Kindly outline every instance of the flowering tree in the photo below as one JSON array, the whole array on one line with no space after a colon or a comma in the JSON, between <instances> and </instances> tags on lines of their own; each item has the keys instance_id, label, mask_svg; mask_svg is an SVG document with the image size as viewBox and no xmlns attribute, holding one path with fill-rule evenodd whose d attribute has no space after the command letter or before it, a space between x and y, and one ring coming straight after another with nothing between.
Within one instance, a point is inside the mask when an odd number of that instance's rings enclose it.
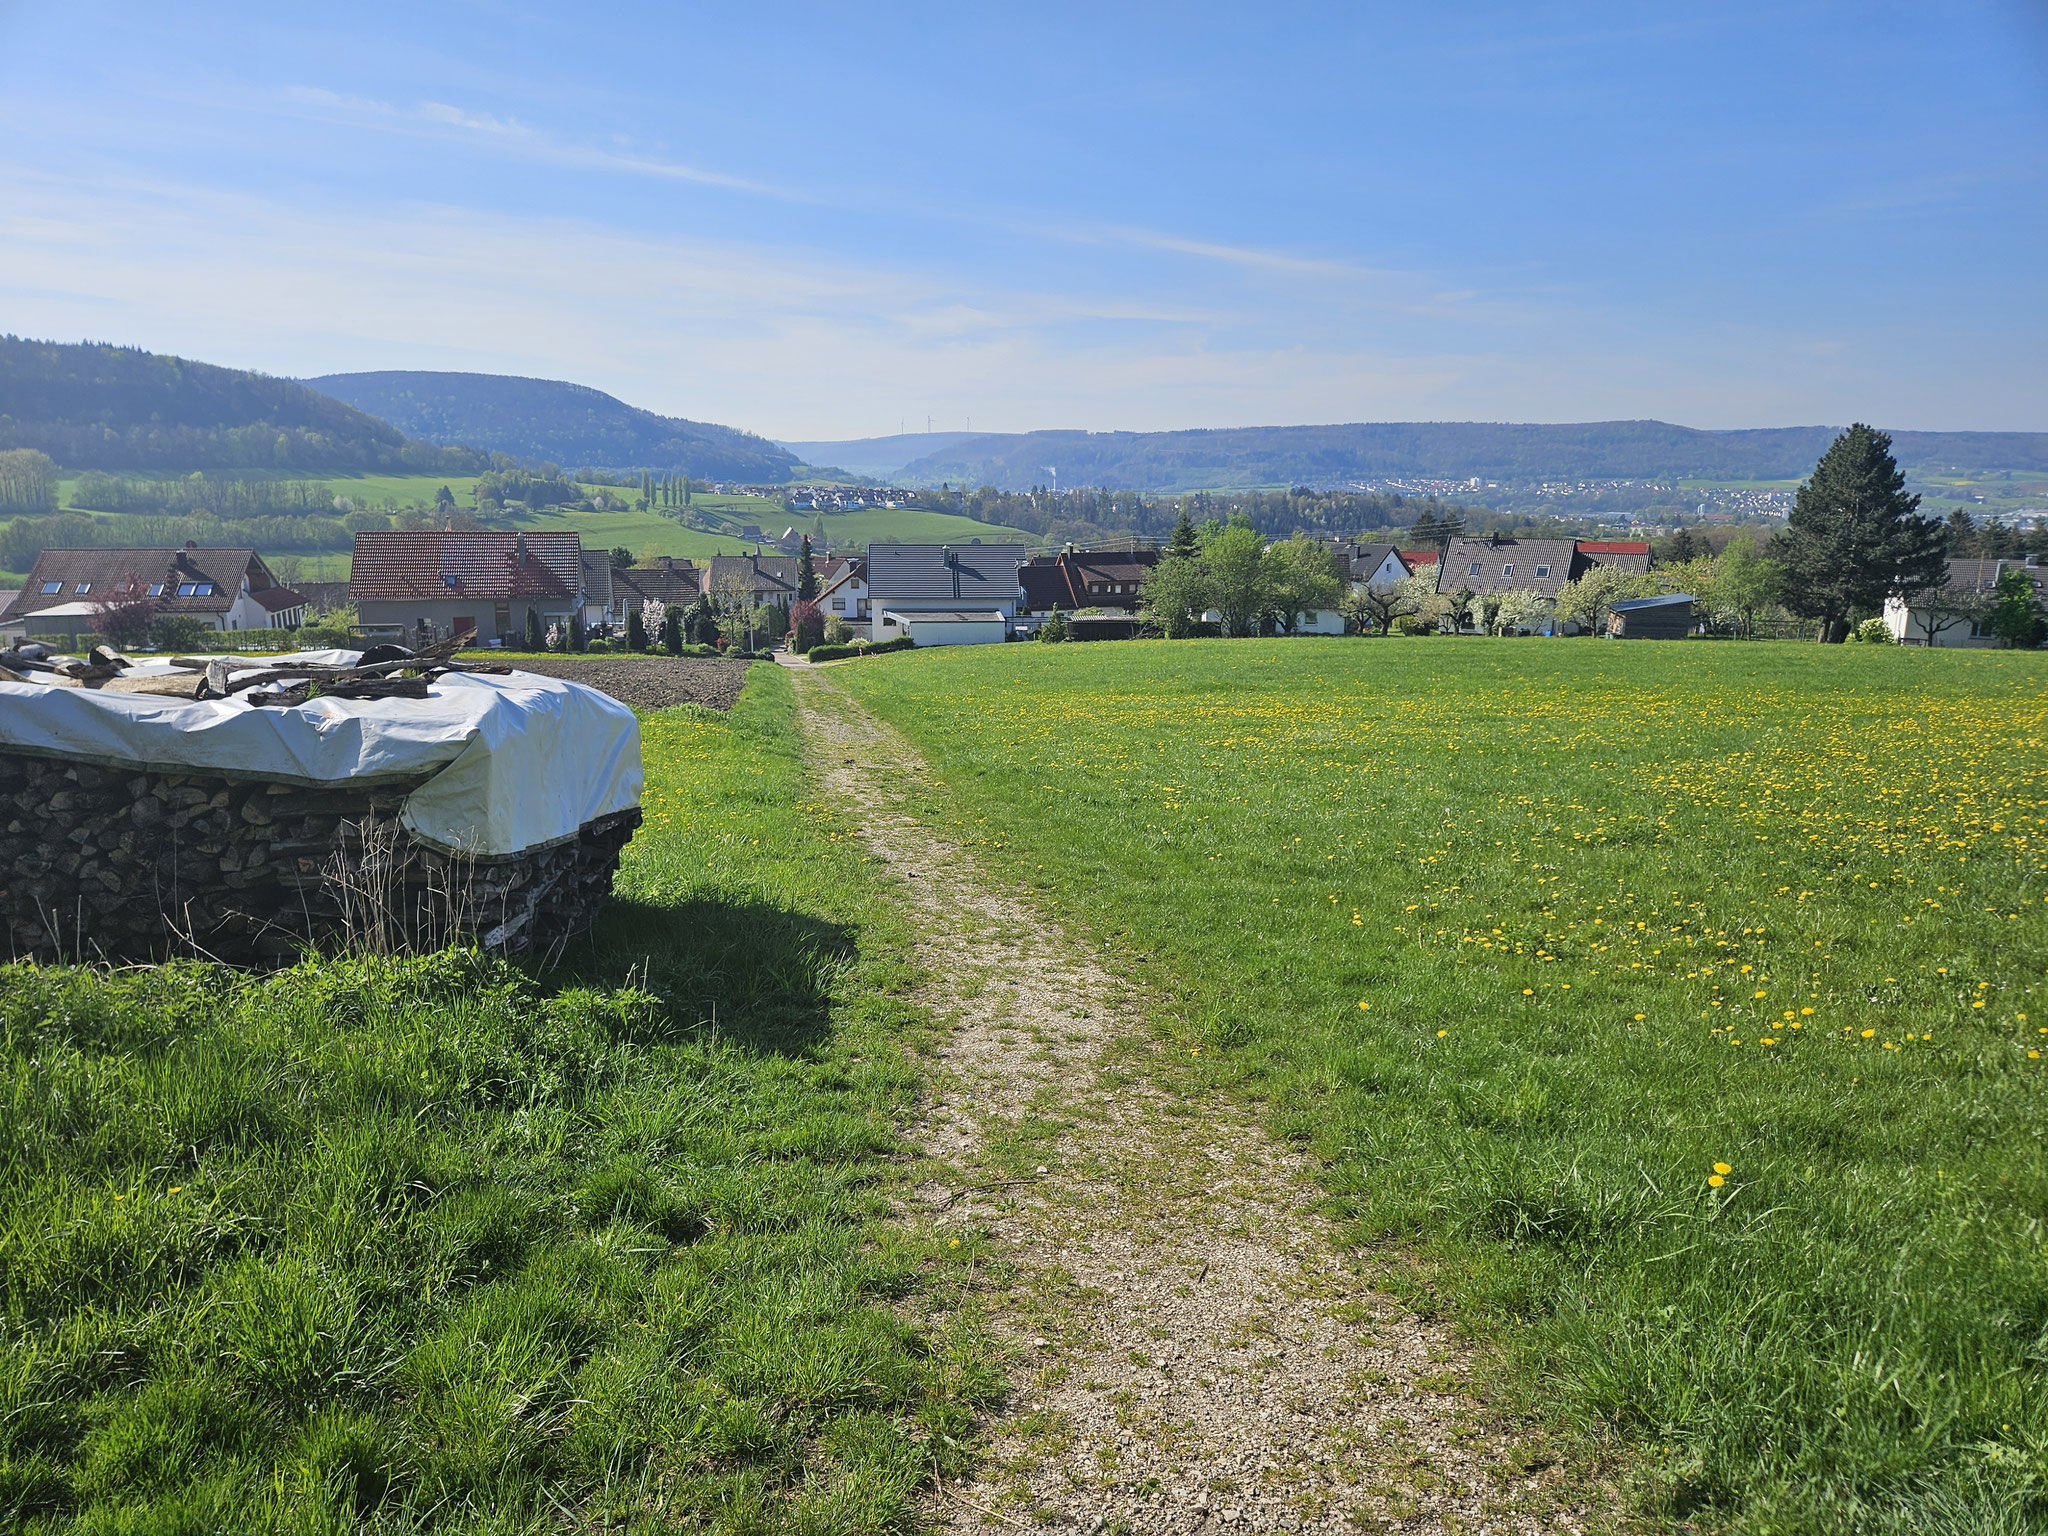
<instances>
[{"instance_id":1,"label":"flowering tree","mask_svg":"<svg viewBox=\"0 0 2048 1536\"><path fill-rule=\"evenodd\" d=\"M1647 579L1614 566L1596 565L1578 579L1564 583L1555 602L1558 617L1573 621L1589 631L1598 632L1615 603L1637 596L1649 595Z\"/></svg>"},{"instance_id":2,"label":"flowering tree","mask_svg":"<svg viewBox=\"0 0 2048 1536\"><path fill-rule=\"evenodd\" d=\"M1417 572L1387 585L1364 585L1354 588L1345 603L1345 613L1362 629L1375 628L1383 635L1388 634L1396 621L1402 618L1433 614L1438 606L1435 576Z\"/></svg>"},{"instance_id":3,"label":"flowering tree","mask_svg":"<svg viewBox=\"0 0 2048 1536\"><path fill-rule=\"evenodd\" d=\"M1539 592L1518 588L1502 596L1493 617L1493 631L1499 635L1515 634L1525 629L1535 629L1552 615L1553 601Z\"/></svg>"}]
</instances>

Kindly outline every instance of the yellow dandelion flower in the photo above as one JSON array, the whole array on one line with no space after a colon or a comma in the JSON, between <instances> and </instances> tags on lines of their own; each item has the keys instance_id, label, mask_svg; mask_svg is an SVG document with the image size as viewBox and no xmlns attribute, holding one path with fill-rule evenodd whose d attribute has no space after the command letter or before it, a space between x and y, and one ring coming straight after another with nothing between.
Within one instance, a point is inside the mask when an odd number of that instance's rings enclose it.
<instances>
[{"instance_id":1,"label":"yellow dandelion flower","mask_svg":"<svg viewBox=\"0 0 2048 1536\"><path fill-rule=\"evenodd\" d=\"M1370 1000L1361 1000L1357 1006L1362 1010L1369 1010L1371 1006Z\"/></svg>"},{"instance_id":2,"label":"yellow dandelion flower","mask_svg":"<svg viewBox=\"0 0 2048 1536\"><path fill-rule=\"evenodd\" d=\"M1449 1031L1441 1029L1437 1033L1437 1038L1446 1038Z\"/></svg>"},{"instance_id":3,"label":"yellow dandelion flower","mask_svg":"<svg viewBox=\"0 0 2048 1536\"><path fill-rule=\"evenodd\" d=\"M1719 1174L1709 1175L1707 1182L1710 1186L1716 1188L1722 1187L1725 1183L1725 1178Z\"/></svg>"},{"instance_id":4,"label":"yellow dandelion flower","mask_svg":"<svg viewBox=\"0 0 2048 1536\"><path fill-rule=\"evenodd\" d=\"M1717 1162L1713 1164L1713 1173L1720 1175L1725 1175L1732 1172L1732 1166L1724 1162Z\"/></svg>"}]
</instances>

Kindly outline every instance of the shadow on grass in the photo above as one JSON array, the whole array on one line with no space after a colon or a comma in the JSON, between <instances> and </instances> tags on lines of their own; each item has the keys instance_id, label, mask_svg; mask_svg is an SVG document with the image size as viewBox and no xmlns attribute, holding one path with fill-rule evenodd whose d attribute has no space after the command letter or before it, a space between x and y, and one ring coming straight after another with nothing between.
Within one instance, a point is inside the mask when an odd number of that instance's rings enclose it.
<instances>
[{"instance_id":1,"label":"shadow on grass","mask_svg":"<svg viewBox=\"0 0 2048 1536\"><path fill-rule=\"evenodd\" d=\"M761 1054L810 1054L830 1032L833 989L857 958L856 928L753 899L693 899L667 904L617 897L608 904L589 937L571 948L544 981L552 988L575 985L616 987L632 981L658 996L666 1029L716 1031L722 1039Z\"/></svg>"}]
</instances>

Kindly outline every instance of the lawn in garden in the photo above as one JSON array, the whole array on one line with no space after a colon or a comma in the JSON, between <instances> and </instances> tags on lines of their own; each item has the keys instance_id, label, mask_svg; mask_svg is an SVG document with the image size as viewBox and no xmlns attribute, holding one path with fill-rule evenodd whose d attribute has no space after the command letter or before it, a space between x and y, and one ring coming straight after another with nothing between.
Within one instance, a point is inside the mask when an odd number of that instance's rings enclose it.
<instances>
[{"instance_id":1,"label":"lawn in garden","mask_svg":"<svg viewBox=\"0 0 2048 1536\"><path fill-rule=\"evenodd\" d=\"M1744 1531L2013 1531L2048 1523L2048 655L1805 645L1424 638L1015 645L904 654L830 674L927 752L946 790L931 806L1149 989L1190 1073L1266 1101L1273 1130L1312 1149L1345 1232L1359 1243L1418 1243L1433 1260L1419 1304L1450 1309L1494 1342L1531 1403L1632 1446L1645 1508Z\"/></svg>"},{"instance_id":2,"label":"lawn in garden","mask_svg":"<svg viewBox=\"0 0 2048 1536\"><path fill-rule=\"evenodd\" d=\"M134 970L10 966L0 978L0 1529L47 1532L704 1530L762 1532L896 1529L935 1467L958 1464L972 1406L997 1384L976 1335L918 1330L898 1314L928 1264L919 1244L886 1225L882 1187L913 1097L924 1025L903 999L905 935L875 898L864 864L806 795L787 676L762 666L730 718L687 706L644 717L648 823L635 840L601 933L545 976L458 952L408 960L328 960L265 977L195 963Z\"/></svg>"}]
</instances>

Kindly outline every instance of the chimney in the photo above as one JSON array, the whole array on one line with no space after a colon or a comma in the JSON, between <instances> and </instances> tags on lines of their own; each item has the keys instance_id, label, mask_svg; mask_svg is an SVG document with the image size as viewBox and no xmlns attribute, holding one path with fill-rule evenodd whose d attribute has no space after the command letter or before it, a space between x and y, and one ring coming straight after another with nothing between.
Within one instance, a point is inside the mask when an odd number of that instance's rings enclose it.
<instances>
[{"instance_id":1,"label":"chimney","mask_svg":"<svg viewBox=\"0 0 2048 1536\"><path fill-rule=\"evenodd\" d=\"M528 548L523 532L516 536L515 547L515 565L523 570L528 564Z\"/></svg>"}]
</instances>

